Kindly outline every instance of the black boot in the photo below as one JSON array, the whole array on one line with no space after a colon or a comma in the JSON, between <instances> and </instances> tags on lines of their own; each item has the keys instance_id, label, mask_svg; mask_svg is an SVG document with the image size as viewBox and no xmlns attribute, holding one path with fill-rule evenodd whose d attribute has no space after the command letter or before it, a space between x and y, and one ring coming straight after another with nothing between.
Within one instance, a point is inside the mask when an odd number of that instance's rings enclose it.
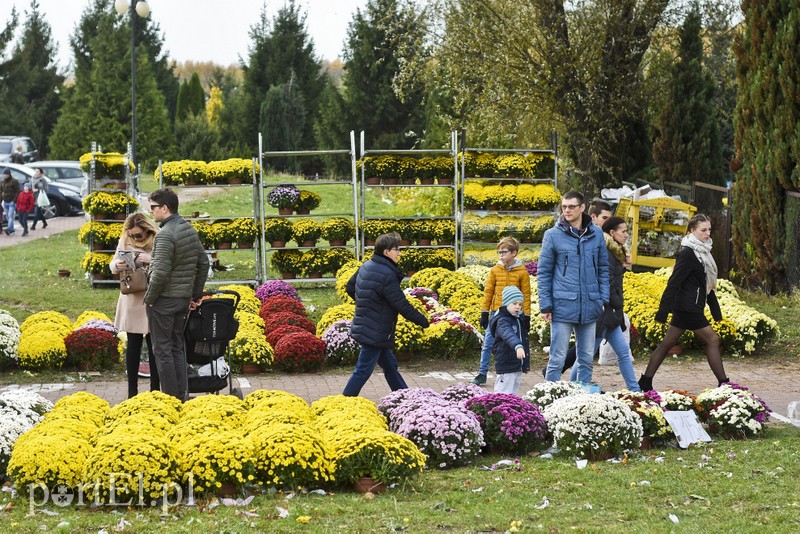
<instances>
[{"instance_id":1,"label":"black boot","mask_svg":"<svg viewBox=\"0 0 800 534\"><path fill-rule=\"evenodd\" d=\"M730 382L729 378L727 377L724 378L719 380L718 381L718 387L720 387L725 384Z\"/></svg>"},{"instance_id":2,"label":"black boot","mask_svg":"<svg viewBox=\"0 0 800 534\"><path fill-rule=\"evenodd\" d=\"M653 377L648 377L644 375L641 375L640 380L639 378L638 383L642 391L644 392L653 391L652 380Z\"/></svg>"},{"instance_id":3,"label":"black boot","mask_svg":"<svg viewBox=\"0 0 800 534\"><path fill-rule=\"evenodd\" d=\"M46 229L48 225L46 221L42 221L43 227L44 228Z\"/></svg>"}]
</instances>

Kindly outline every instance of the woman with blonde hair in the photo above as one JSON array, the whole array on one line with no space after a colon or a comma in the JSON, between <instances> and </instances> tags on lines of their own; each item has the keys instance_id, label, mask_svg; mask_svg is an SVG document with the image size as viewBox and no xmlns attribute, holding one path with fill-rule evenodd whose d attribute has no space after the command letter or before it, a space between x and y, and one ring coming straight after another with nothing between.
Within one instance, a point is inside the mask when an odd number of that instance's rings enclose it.
<instances>
[{"instance_id":1,"label":"woman with blonde hair","mask_svg":"<svg viewBox=\"0 0 800 534\"><path fill-rule=\"evenodd\" d=\"M127 334L126 366L128 385L128 399L138 394L138 377L143 339L147 342L151 391L160 390L160 384L150 339L144 299L145 291L124 294L120 291L115 316L115 325L118 330ZM109 265L114 275L131 269L126 258L132 260L137 268L146 268L150 265L155 236L159 230L157 225L143 213L137 212L127 217L123 225L123 230L114 256Z\"/></svg>"}]
</instances>

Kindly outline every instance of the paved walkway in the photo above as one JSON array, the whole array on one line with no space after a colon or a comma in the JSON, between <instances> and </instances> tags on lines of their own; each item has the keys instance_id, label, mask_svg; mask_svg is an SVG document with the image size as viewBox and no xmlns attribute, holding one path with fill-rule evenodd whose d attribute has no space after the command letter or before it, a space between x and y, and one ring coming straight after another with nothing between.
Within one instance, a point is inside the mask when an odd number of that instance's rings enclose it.
<instances>
[{"instance_id":1,"label":"paved walkway","mask_svg":"<svg viewBox=\"0 0 800 534\"><path fill-rule=\"evenodd\" d=\"M725 362L726 369L732 380L745 386L764 399L780 420L786 416L788 404L800 400L800 384L797 380L800 363L766 365L754 360L730 360ZM293 393L311 402L323 397L341 393L350 374L331 373L287 375L281 374L235 375L234 386L239 385L245 395L257 389L277 389ZM716 380L705 362L666 361L653 381L658 389L685 389L694 394L699 394L705 388L716 387ZM127 387L125 381L105 381L96 379L90 382L74 382L58 384L39 384L0 386L0 391L22 387L34 390L52 401L77 391L88 391L105 399L113 405L126 399ZM454 364L448 367L447 362L433 370L427 364L401 363L401 371L409 387L429 388L439 391L458 381L468 382L475 374ZM595 366L594 377L602 389L609 391L624 388L624 383L615 366ZM362 391L362 396L377 401L390 391L381 373L377 370ZM526 391L542 379L536 371L523 376L521 392ZM139 379L140 391L145 391L150 383L145 379ZM494 380L491 374L487 385L491 390ZM635 368L643 367L643 362L636 361Z\"/></svg>"},{"instance_id":2,"label":"paved walkway","mask_svg":"<svg viewBox=\"0 0 800 534\"><path fill-rule=\"evenodd\" d=\"M41 221L37 222L37 230L29 230L29 234L23 238L22 234L23 230L18 221L15 221L15 234L6 237L5 233L0 234L0 248L27 242L37 239L49 238L51 236L65 231L78 229L86 220L83 214L75 216L65 216L52 218L47 220L48 225L47 228L43 228ZM29 229L32 224L32 217L31 216L28 223Z\"/></svg>"}]
</instances>

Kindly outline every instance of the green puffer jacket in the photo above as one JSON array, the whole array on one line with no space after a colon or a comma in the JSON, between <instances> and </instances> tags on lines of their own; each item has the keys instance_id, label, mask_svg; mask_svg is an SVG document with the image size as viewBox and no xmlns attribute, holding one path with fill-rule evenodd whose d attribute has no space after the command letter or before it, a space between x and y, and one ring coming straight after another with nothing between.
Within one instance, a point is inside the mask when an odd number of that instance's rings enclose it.
<instances>
[{"instance_id":1,"label":"green puffer jacket","mask_svg":"<svg viewBox=\"0 0 800 534\"><path fill-rule=\"evenodd\" d=\"M161 229L155 238L150 269L148 288L144 300L146 304L153 305L159 297L197 299L201 296L207 278L209 264L207 255L201 244L197 233L192 226L177 214L172 214L161 223Z\"/></svg>"}]
</instances>

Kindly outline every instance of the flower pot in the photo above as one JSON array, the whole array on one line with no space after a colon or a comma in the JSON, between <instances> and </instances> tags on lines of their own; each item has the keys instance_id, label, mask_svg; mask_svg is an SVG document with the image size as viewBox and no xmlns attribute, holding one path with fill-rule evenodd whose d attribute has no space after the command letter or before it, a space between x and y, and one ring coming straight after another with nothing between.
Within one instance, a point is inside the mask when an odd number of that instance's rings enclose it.
<instances>
[{"instance_id":1,"label":"flower pot","mask_svg":"<svg viewBox=\"0 0 800 534\"><path fill-rule=\"evenodd\" d=\"M301 246L306 247L314 247L316 244L316 240L312 239L308 240L306 240L302 241Z\"/></svg>"},{"instance_id":2,"label":"flower pot","mask_svg":"<svg viewBox=\"0 0 800 534\"><path fill-rule=\"evenodd\" d=\"M198 179L193 178L191 179L187 179L186 184L186 185L191 186L195 186L200 185L200 183Z\"/></svg>"},{"instance_id":3,"label":"flower pot","mask_svg":"<svg viewBox=\"0 0 800 534\"><path fill-rule=\"evenodd\" d=\"M344 246L346 245L346 241L344 240L330 240L329 242L330 246Z\"/></svg>"},{"instance_id":4,"label":"flower pot","mask_svg":"<svg viewBox=\"0 0 800 534\"><path fill-rule=\"evenodd\" d=\"M111 275L110 279L115 280L119 280L121 279L121 275L118 273Z\"/></svg>"},{"instance_id":5,"label":"flower pot","mask_svg":"<svg viewBox=\"0 0 800 534\"><path fill-rule=\"evenodd\" d=\"M448 246L452 245L452 240L437 240L437 244L440 245L444 246Z\"/></svg>"},{"instance_id":6,"label":"flower pot","mask_svg":"<svg viewBox=\"0 0 800 534\"><path fill-rule=\"evenodd\" d=\"M284 248L285 246L285 241L281 241L275 240L277 241L271 241L270 244L272 248Z\"/></svg>"},{"instance_id":7,"label":"flower pot","mask_svg":"<svg viewBox=\"0 0 800 534\"><path fill-rule=\"evenodd\" d=\"M453 179L451 178L439 178L437 181L439 185L450 185L453 183Z\"/></svg>"},{"instance_id":8,"label":"flower pot","mask_svg":"<svg viewBox=\"0 0 800 534\"><path fill-rule=\"evenodd\" d=\"M384 184L389 185L395 185L398 183L398 179L396 178L388 178L384 180Z\"/></svg>"},{"instance_id":9,"label":"flower pot","mask_svg":"<svg viewBox=\"0 0 800 534\"><path fill-rule=\"evenodd\" d=\"M411 360L412 356L411 352L402 351L400 352L395 353L396 360L399 362L407 362Z\"/></svg>"},{"instance_id":10,"label":"flower pot","mask_svg":"<svg viewBox=\"0 0 800 534\"><path fill-rule=\"evenodd\" d=\"M603 450L592 450L586 455L590 461L605 461L610 459L614 456L611 451Z\"/></svg>"},{"instance_id":11,"label":"flower pot","mask_svg":"<svg viewBox=\"0 0 800 534\"><path fill-rule=\"evenodd\" d=\"M221 497L233 497L236 493L236 485L234 482L226 481L221 483L221 486L215 490L216 494Z\"/></svg>"},{"instance_id":12,"label":"flower pot","mask_svg":"<svg viewBox=\"0 0 800 534\"><path fill-rule=\"evenodd\" d=\"M411 240L407 239L400 239L399 245L402 246L410 246L411 244Z\"/></svg>"},{"instance_id":13,"label":"flower pot","mask_svg":"<svg viewBox=\"0 0 800 534\"><path fill-rule=\"evenodd\" d=\"M105 246L103 243L95 242L93 242L92 245L92 250L95 251L99 251L104 250Z\"/></svg>"},{"instance_id":14,"label":"flower pot","mask_svg":"<svg viewBox=\"0 0 800 534\"><path fill-rule=\"evenodd\" d=\"M96 281L99 280L105 280L107 279L107 275L103 273L92 273L91 278Z\"/></svg>"},{"instance_id":15,"label":"flower pot","mask_svg":"<svg viewBox=\"0 0 800 534\"><path fill-rule=\"evenodd\" d=\"M118 220L122 220L124 221L127 217L126 213L122 212L124 213L120 213L114 214L113 219Z\"/></svg>"},{"instance_id":16,"label":"flower pot","mask_svg":"<svg viewBox=\"0 0 800 534\"><path fill-rule=\"evenodd\" d=\"M69 269L59 269L58 272L58 276L62 277L66 277L65 278L70 276L71 272Z\"/></svg>"},{"instance_id":17,"label":"flower pot","mask_svg":"<svg viewBox=\"0 0 800 534\"><path fill-rule=\"evenodd\" d=\"M76 366L78 371L85 372L89 370L89 361L87 360L82 360L78 361Z\"/></svg>"},{"instance_id":18,"label":"flower pot","mask_svg":"<svg viewBox=\"0 0 800 534\"><path fill-rule=\"evenodd\" d=\"M652 448L652 442L650 437L644 436L642 439L640 446L641 451L642 450L648 450Z\"/></svg>"},{"instance_id":19,"label":"flower pot","mask_svg":"<svg viewBox=\"0 0 800 534\"><path fill-rule=\"evenodd\" d=\"M291 215L293 212L292 208L278 208L278 211L279 215Z\"/></svg>"},{"instance_id":20,"label":"flower pot","mask_svg":"<svg viewBox=\"0 0 800 534\"><path fill-rule=\"evenodd\" d=\"M95 220L111 220L113 219L113 215L101 212L99 212L94 215Z\"/></svg>"},{"instance_id":21,"label":"flower pot","mask_svg":"<svg viewBox=\"0 0 800 534\"><path fill-rule=\"evenodd\" d=\"M379 185L381 181L381 178L377 177L367 177L365 180L367 185Z\"/></svg>"},{"instance_id":22,"label":"flower pot","mask_svg":"<svg viewBox=\"0 0 800 534\"><path fill-rule=\"evenodd\" d=\"M677 344L667 350L667 354L676 355L680 355L683 351L682 346Z\"/></svg>"},{"instance_id":23,"label":"flower pot","mask_svg":"<svg viewBox=\"0 0 800 534\"><path fill-rule=\"evenodd\" d=\"M281 273L282 279L295 279L296 277L296 273L292 272L283 272Z\"/></svg>"},{"instance_id":24,"label":"flower pot","mask_svg":"<svg viewBox=\"0 0 800 534\"><path fill-rule=\"evenodd\" d=\"M295 212L296 214L301 215L306 215L310 214L310 210L306 209L297 209Z\"/></svg>"},{"instance_id":25,"label":"flower pot","mask_svg":"<svg viewBox=\"0 0 800 534\"><path fill-rule=\"evenodd\" d=\"M374 246L375 244L375 239L365 238L365 246Z\"/></svg>"},{"instance_id":26,"label":"flower pot","mask_svg":"<svg viewBox=\"0 0 800 534\"><path fill-rule=\"evenodd\" d=\"M432 178L420 178L420 184L423 185L430 185L434 184L434 179Z\"/></svg>"},{"instance_id":27,"label":"flower pot","mask_svg":"<svg viewBox=\"0 0 800 534\"><path fill-rule=\"evenodd\" d=\"M224 242L220 242L218 243L216 248L219 249L224 250L231 249L232 247L232 242L230 241L226 241Z\"/></svg>"},{"instance_id":28,"label":"flower pot","mask_svg":"<svg viewBox=\"0 0 800 534\"><path fill-rule=\"evenodd\" d=\"M308 278L313 279L322 278L322 273L318 272L308 273Z\"/></svg>"},{"instance_id":29,"label":"flower pot","mask_svg":"<svg viewBox=\"0 0 800 534\"><path fill-rule=\"evenodd\" d=\"M362 493L381 493L385 490L385 486L383 483L376 481L370 477L362 477L355 482L354 487L355 491Z\"/></svg>"},{"instance_id":30,"label":"flower pot","mask_svg":"<svg viewBox=\"0 0 800 534\"><path fill-rule=\"evenodd\" d=\"M252 375L260 373L261 371L260 367L256 364L250 363L242 363L242 374L248 375Z\"/></svg>"},{"instance_id":31,"label":"flower pot","mask_svg":"<svg viewBox=\"0 0 800 534\"><path fill-rule=\"evenodd\" d=\"M493 211L498 211L499 207L496 205L489 205L487 209Z\"/></svg>"},{"instance_id":32,"label":"flower pot","mask_svg":"<svg viewBox=\"0 0 800 534\"><path fill-rule=\"evenodd\" d=\"M237 243L237 248L240 249L251 249L255 246L253 241L240 241L238 242Z\"/></svg>"},{"instance_id":33,"label":"flower pot","mask_svg":"<svg viewBox=\"0 0 800 534\"><path fill-rule=\"evenodd\" d=\"M411 277L418 271L415 270L409 270L406 272L406 276L410 278Z\"/></svg>"},{"instance_id":34,"label":"flower pot","mask_svg":"<svg viewBox=\"0 0 800 534\"><path fill-rule=\"evenodd\" d=\"M431 244L431 239L427 238L418 238L417 241L417 245L422 246L430 246Z\"/></svg>"},{"instance_id":35,"label":"flower pot","mask_svg":"<svg viewBox=\"0 0 800 534\"><path fill-rule=\"evenodd\" d=\"M121 181L113 184L113 188L121 190L126 190L127 188L127 184L125 181Z\"/></svg>"},{"instance_id":36,"label":"flower pot","mask_svg":"<svg viewBox=\"0 0 800 534\"><path fill-rule=\"evenodd\" d=\"M233 177L235 178L231 178L229 182L232 185L239 185L244 183L244 179L240 177Z\"/></svg>"}]
</instances>

